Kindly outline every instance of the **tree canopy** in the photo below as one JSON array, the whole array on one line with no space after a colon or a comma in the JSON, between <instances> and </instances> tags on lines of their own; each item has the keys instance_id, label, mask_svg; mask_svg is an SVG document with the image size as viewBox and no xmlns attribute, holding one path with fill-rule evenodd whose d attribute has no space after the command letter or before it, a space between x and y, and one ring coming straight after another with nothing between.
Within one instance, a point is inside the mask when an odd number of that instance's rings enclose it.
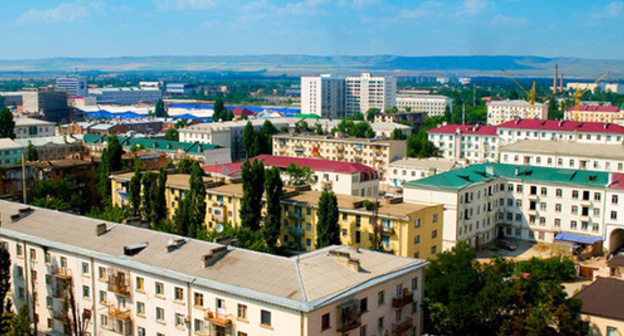
<instances>
[{"instance_id":1,"label":"tree canopy","mask_svg":"<svg viewBox=\"0 0 624 336\"><path fill-rule=\"evenodd\" d=\"M264 188L266 190L267 208L267 212L263 227L262 228L264 239L269 249L275 251L277 242L281 231L281 220L282 208L281 204L282 190L283 185L278 167L273 167L266 170Z\"/></svg>"},{"instance_id":2,"label":"tree canopy","mask_svg":"<svg viewBox=\"0 0 624 336\"><path fill-rule=\"evenodd\" d=\"M0 138L8 138L15 139L16 136L14 132L15 123L13 114L11 112L8 108L3 108L0 112Z\"/></svg>"},{"instance_id":3,"label":"tree canopy","mask_svg":"<svg viewBox=\"0 0 624 336\"><path fill-rule=\"evenodd\" d=\"M240 203L240 211L241 225L256 231L260 229L260 225L262 204L262 196L264 192L264 179L265 173L263 161L259 161L255 159L250 163L248 159L244 161L241 167L241 171L243 188L243 196Z\"/></svg>"},{"instance_id":4,"label":"tree canopy","mask_svg":"<svg viewBox=\"0 0 624 336\"><path fill-rule=\"evenodd\" d=\"M161 99L160 99L156 102L155 107L155 113L154 111L155 116L160 118L164 118L168 117L168 114L165 108L164 101Z\"/></svg>"},{"instance_id":5,"label":"tree canopy","mask_svg":"<svg viewBox=\"0 0 624 336\"><path fill-rule=\"evenodd\" d=\"M318 219L317 226L317 235L316 250L327 246L336 244L337 245L341 244L340 235L340 225L338 224L339 216L338 204L336 195L332 192L325 189L321 194L319 201L317 215Z\"/></svg>"},{"instance_id":6,"label":"tree canopy","mask_svg":"<svg viewBox=\"0 0 624 336\"><path fill-rule=\"evenodd\" d=\"M302 167L294 163L290 163L286 169L286 174L289 176L288 185L297 186L310 185L316 183L318 177L314 173L309 167L305 166Z\"/></svg>"}]
</instances>

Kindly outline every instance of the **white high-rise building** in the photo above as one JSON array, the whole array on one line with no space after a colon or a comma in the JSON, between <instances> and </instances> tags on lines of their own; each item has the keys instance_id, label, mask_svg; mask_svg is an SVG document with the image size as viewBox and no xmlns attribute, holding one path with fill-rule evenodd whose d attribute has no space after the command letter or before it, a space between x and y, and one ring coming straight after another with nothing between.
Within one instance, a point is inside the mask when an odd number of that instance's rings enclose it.
<instances>
[{"instance_id":1,"label":"white high-rise building","mask_svg":"<svg viewBox=\"0 0 624 336\"><path fill-rule=\"evenodd\" d=\"M324 74L320 76L309 76L301 77L301 101L302 113L307 114L315 114L327 118L336 118L344 116L345 108L345 82L344 78L338 77L334 77L328 74Z\"/></svg>"},{"instance_id":2,"label":"white high-rise building","mask_svg":"<svg viewBox=\"0 0 624 336\"><path fill-rule=\"evenodd\" d=\"M56 84L57 88L66 89L68 97L82 97L87 96L87 82L86 77L82 76L67 76L63 77L56 78Z\"/></svg>"},{"instance_id":3,"label":"white high-rise building","mask_svg":"<svg viewBox=\"0 0 624 336\"><path fill-rule=\"evenodd\" d=\"M397 89L396 78L389 76L373 76L369 73L362 73L361 76L355 77L350 76L346 78L346 116L350 116L357 112L365 113L371 108L378 108L382 110L394 107L396 103L396 93Z\"/></svg>"}]
</instances>

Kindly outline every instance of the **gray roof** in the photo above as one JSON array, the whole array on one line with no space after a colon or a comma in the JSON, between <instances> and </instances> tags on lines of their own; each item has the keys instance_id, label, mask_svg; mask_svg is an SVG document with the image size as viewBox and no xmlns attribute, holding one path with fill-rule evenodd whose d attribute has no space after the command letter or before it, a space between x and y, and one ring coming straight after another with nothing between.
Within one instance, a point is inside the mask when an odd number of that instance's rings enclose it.
<instances>
[{"instance_id":1,"label":"gray roof","mask_svg":"<svg viewBox=\"0 0 624 336\"><path fill-rule=\"evenodd\" d=\"M45 121L37 119L24 117L14 118L16 128L17 127L24 126L53 126L56 125L52 122Z\"/></svg>"},{"instance_id":2,"label":"gray roof","mask_svg":"<svg viewBox=\"0 0 624 336\"><path fill-rule=\"evenodd\" d=\"M592 144L563 141L550 141L546 142L537 140L526 140L500 147L501 154L508 152L522 152L538 154L560 155L571 156L577 156L599 158L604 158L624 160L624 147L620 145Z\"/></svg>"},{"instance_id":3,"label":"gray roof","mask_svg":"<svg viewBox=\"0 0 624 336\"><path fill-rule=\"evenodd\" d=\"M438 158L428 158L424 159L410 158L404 158L406 159L397 160L390 163L390 167L394 168L427 169L433 168L447 171L456 168L460 168L463 166L455 161L446 159Z\"/></svg>"},{"instance_id":4,"label":"gray roof","mask_svg":"<svg viewBox=\"0 0 624 336\"><path fill-rule=\"evenodd\" d=\"M171 237L179 240L183 237L121 224L107 223L108 231L101 236L96 236L96 226L104 221L33 207L32 211L16 221L10 218L27 207L22 204L0 200L0 211L2 223L2 236L25 240L52 248L81 254L128 268L140 270L161 276L188 282L301 311L309 311L349 296L354 292L425 266L425 261L366 250L355 251L348 246L333 246L292 258L283 257L230 247L228 252L211 266L203 267L202 256L222 245L191 239L177 249L167 253L167 240ZM330 249L350 253L351 257L359 259L362 271L357 272L344 262L329 255ZM126 256L123 252L124 246L148 242L144 250L133 256Z\"/></svg>"},{"instance_id":5,"label":"gray roof","mask_svg":"<svg viewBox=\"0 0 624 336\"><path fill-rule=\"evenodd\" d=\"M22 146L16 142L16 141L9 138L0 138L0 149L8 149L21 148L24 146Z\"/></svg>"},{"instance_id":6,"label":"gray roof","mask_svg":"<svg viewBox=\"0 0 624 336\"><path fill-rule=\"evenodd\" d=\"M15 141L22 146L26 147L30 144L36 147L44 146L51 143L54 144L72 144L77 141L81 140L70 136L52 136L50 137L42 137L24 138L16 139Z\"/></svg>"}]
</instances>

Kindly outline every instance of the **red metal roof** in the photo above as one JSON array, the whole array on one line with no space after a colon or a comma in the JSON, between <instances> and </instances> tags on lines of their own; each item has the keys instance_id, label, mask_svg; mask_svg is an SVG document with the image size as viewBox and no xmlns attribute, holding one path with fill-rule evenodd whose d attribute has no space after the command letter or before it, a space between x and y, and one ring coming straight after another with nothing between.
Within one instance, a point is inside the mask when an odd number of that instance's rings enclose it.
<instances>
[{"instance_id":1,"label":"red metal roof","mask_svg":"<svg viewBox=\"0 0 624 336\"><path fill-rule=\"evenodd\" d=\"M517 119L515 120L506 122L497 126L499 128L525 129L538 130L574 131L585 132L610 133L615 133L624 134L624 127L612 123L590 122L578 122L566 120L565 121L551 120L521 119Z\"/></svg>"},{"instance_id":2,"label":"red metal roof","mask_svg":"<svg viewBox=\"0 0 624 336\"><path fill-rule=\"evenodd\" d=\"M234 116L239 117L242 115L251 116L255 115L253 114L255 113L245 108L238 107L234 107L232 111Z\"/></svg>"},{"instance_id":3,"label":"red metal roof","mask_svg":"<svg viewBox=\"0 0 624 336\"><path fill-rule=\"evenodd\" d=\"M567 108L566 111L592 112L605 112L616 113L620 111L620 110L618 106L610 106L590 105L582 105L578 106L575 106Z\"/></svg>"},{"instance_id":4,"label":"red metal roof","mask_svg":"<svg viewBox=\"0 0 624 336\"><path fill-rule=\"evenodd\" d=\"M607 186L609 189L624 190L624 174L618 173L611 173L610 184Z\"/></svg>"},{"instance_id":5,"label":"red metal roof","mask_svg":"<svg viewBox=\"0 0 624 336\"><path fill-rule=\"evenodd\" d=\"M494 126L467 125L466 125L451 124L442 126L430 130L426 133L444 133L455 134L459 128L460 134L472 134L493 135L497 135L497 128Z\"/></svg>"},{"instance_id":6,"label":"red metal roof","mask_svg":"<svg viewBox=\"0 0 624 336\"><path fill-rule=\"evenodd\" d=\"M265 166L273 166L285 169L290 163L294 163L300 166L307 166L313 171L325 171L329 172L353 174L354 173L375 173L374 169L368 166L358 163L356 163L328 160L316 157L308 158L299 158L282 156L260 155L253 159L264 160ZM242 161L223 165L204 166L203 168L205 172L222 174L230 175L241 172Z\"/></svg>"}]
</instances>

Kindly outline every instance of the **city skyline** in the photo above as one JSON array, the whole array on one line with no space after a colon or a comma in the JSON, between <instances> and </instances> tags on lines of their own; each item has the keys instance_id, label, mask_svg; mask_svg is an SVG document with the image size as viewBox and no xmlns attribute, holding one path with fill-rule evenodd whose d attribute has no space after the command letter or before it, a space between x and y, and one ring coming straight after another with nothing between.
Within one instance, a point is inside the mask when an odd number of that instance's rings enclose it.
<instances>
[{"instance_id":1,"label":"city skyline","mask_svg":"<svg viewBox=\"0 0 624 336\"><path fill-rule=\"evenodd\" d=\"M531 55L547 57L568 57L618 59L622 37L616 33L623 28L624 2L618 1L551 1L547 2L516 0L493 1L483 0L446 1L320 0L287 1L157 0L142 0L129 3L121 1L41 1L16 2L4 7L8 21L0 30L4 37L4 47L0 52L0 59L33 59L55 57L109 57L163 55L185 56L200 55L257 55L266 54L349 55L373 55L388 54L408 56L456 55Z\"/></svg>"}]
</instances>

